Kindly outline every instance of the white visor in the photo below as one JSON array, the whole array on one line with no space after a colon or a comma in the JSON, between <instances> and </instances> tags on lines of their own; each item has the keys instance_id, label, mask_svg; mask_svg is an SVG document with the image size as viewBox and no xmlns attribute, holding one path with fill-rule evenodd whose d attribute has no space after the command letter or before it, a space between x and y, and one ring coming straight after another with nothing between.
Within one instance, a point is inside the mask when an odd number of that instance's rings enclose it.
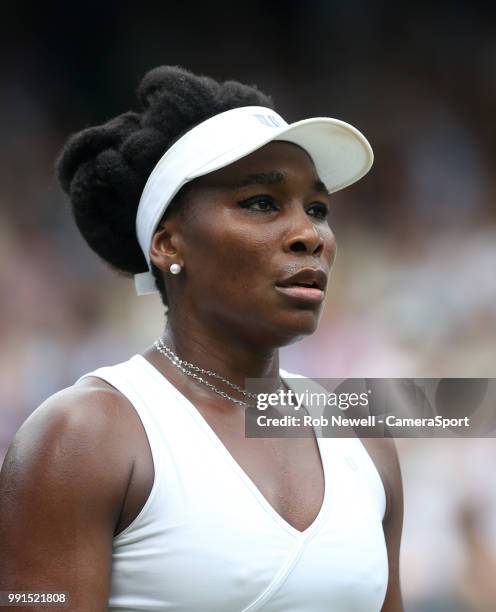
<instances>
[{"instance_id":1,"label":"white visor","mask_svg":"<svg viewBox=\"0 0 496 612\"><path fill-rule=\"evenodd\" d=\"M367 173L373 162L373 152L367 139L354 127L340 120L324 117L310 118L289 124L272 109L256 106L247 106L226 111L210 118L191 129L169 148L158 162L149 177L142 193L137 213L136 226L138 240L147 262L149 271L135 275L135 287L138 295L158 292L150 268L150 249L153 235L167 208L183 185L194 179L229 165L274 140L283 140L297 144L305 150L312 159L318 175L330 193L337 191L354 183Z\"/></svg>"}]
</instances>

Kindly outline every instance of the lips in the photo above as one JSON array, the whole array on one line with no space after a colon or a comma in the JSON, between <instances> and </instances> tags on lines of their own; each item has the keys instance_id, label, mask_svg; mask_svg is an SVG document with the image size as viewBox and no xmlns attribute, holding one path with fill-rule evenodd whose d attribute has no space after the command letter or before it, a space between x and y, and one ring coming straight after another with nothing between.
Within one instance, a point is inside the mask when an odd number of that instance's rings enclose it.
<instances>
[{"instance_id":1,"label":"lips","mask_svg":"<svg viewBox=\"0 0 496 612\"><path fill-rule=\"evenodd\" d=\"M321 269L304 268L297 273L281 281L276 283L276 287L288 287L297 286L318 289L324 292L327 282L327 274Z\"/></svg>"},{"instance_id":2,"label":"lips","mask_svg":"<svg viewBox=\"0 0 496 612\"><path fill-rule=\"evenodd\" d=\"M277 283L276 284L276 290L295 300L319 303L324 299L324 293L327 282L327 276L323 270L317 269L306 268L301 270L297 273Z\"/></svg>"}]
</instances>

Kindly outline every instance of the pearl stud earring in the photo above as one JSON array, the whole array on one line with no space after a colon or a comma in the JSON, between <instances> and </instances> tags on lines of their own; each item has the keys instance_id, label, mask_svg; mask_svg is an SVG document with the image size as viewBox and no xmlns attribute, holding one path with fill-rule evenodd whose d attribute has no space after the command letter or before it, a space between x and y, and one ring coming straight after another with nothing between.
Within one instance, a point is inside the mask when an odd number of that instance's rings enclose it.
<instances>
[{"instance_id":1,"label":"pearl stud earring","mask_svg":"<svg viewBox=\"0 0 496 612\"><path fill-rule=\"evenodd\" d=\"M179 274L181 271L182 267L180 264L174 263L170 265L170 272L175 275Z\"/></svg>"}]
</instances>

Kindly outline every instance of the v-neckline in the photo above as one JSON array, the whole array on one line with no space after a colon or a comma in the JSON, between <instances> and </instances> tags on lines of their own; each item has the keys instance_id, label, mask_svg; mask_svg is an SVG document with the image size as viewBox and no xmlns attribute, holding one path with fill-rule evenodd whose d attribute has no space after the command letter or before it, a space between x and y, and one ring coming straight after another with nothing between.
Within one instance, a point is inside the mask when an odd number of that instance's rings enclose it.
<instances>
[{"instance_id":1,"label":"v-neckline","mask_svg":"<svg viewBox=\"0 0 496 612\"><path fill-rule=\"evenodd\" d=\"M224 456L232 468L264 509L279 525L294 537L305 538L315 531L322 521L327 508L329 493L329 483L328 464L325 445L321 444L321 437L317 434L315 426L312 425L322 468L324 483L324 493L321 506L316 516L310 525L301 531L292 525L275 509L252 479L237 461L205 418L192 402L165 376L147 358L138 353L133 357L138 357L160 381L172 390L207 437L212 441L214 445ZM289 379L283 376L280 368L280 376L288 387L294 390Z\"/></svg>"}]
</instances>

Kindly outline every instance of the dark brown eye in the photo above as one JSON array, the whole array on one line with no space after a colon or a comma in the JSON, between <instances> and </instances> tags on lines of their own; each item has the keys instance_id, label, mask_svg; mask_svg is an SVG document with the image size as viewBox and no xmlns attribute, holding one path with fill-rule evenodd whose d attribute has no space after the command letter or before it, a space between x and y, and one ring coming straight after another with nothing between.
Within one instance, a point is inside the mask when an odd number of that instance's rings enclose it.
<instances>
[{"instance_id":1,"label":"dark brown eye","mask_svg":"<svg viewBox=\"0 0 496 612\"><path fill-rule=\"evenodd\" d=\"M258 196L240 203L241 208L247 208L253 210L257 212L270 212L277 209L271 198L263 196Z\"/></svg>"},{"instance_id":2,"label":"dark brown eye","mask_svg":"<svg viewBox=\"0 0 496 612\"><path fill-rule=\"evenodd\" d=\"M329 213L329 209L327 205L320 203L311 206L307 209L307 213L309 211L315 211L309 214L313 215L317 218L322 219L328 218L327 217Z\"/></svg>"}]
</instances>

